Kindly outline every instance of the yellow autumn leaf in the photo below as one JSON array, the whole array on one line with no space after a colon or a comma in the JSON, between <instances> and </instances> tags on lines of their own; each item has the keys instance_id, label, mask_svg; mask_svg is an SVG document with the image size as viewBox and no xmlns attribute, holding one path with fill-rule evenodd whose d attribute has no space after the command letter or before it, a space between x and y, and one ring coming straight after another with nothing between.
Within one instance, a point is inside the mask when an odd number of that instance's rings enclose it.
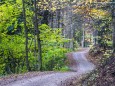
<instances>
[{"instance_id":1,"label":"yellow autumn leaf","mask_svg":"<svg viewBox=\"0 0 115 86\"><path fill-rule=\"evenodd\" d=\"M92 3L92 0L89 0L90 3Z\"/></svg>"},{"instance_id":2,"label":"yellow autumn leaf","mask_svg":"<svg viewBox=\"0 0 115 86\"><path fill-rule=\"evenodd\" d=\"M52 7L52 11L55 11L57 9L54 7Z\"/></svg>"},{"instance_id":3,"label":"yellow autumn leaf","mask_svg":"<svg viewBox=\"0 0 115 86\"><path fill-rule=\"evenodd\" d=\"M94 1L92 0L86 0L85 3L85 4L92 3Z\"/></svg>"},{"instance_id":4,"label":"yellow autumn leaf","mask_svg":"<svg viewBox=\"0 0 115 86\"><path fill-rule=\"evenodd\" d=\"M90 14L95 17L102 18L108 15L108 12L104 10L98 9L91 9Z\"/></svg>"}]
</instances>

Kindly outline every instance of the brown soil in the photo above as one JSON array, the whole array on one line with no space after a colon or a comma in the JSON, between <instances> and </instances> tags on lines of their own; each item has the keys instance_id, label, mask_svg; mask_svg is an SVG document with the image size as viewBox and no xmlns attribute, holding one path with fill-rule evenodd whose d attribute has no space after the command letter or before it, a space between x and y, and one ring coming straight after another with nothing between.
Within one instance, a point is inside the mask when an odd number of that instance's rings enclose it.
<instances>
[{"instance_id":1,"label":"brown soil","mask_svg":"<svg viewBox=\"0 0 115 86\"><path fill-rule=\"evenodd\" d=\"M115 86L115 57L114 59L115 55L112 56L107 59L104 57L103 52L99 47L94 48L96 49L90 50L90 51L88 55L87 56L88 59L97 66L97 69L87 76L83 78L79 81L77 80L76 86L83 86L85 84L87 86ZM105 60L103 63L104 58Z\"/></svg>"},{"instance_id":2,"label":"brown soil","mask_svg":"<svg viewBox=\"0 0 115 86\"><path fill-rule=\"evenodd\" d=\"M77 64L73 57L72 51L71 53L69 53L65 56L67 56L67 58L65 62L67 66L71 67Z\"/></svg>"}]
</instances>

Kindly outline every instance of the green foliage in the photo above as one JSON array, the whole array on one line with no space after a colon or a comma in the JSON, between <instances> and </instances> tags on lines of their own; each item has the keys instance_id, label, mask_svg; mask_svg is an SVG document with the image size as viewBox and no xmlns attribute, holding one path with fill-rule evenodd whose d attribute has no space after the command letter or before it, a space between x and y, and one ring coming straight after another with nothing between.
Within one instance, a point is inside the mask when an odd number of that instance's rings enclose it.
<instances>
[{"instance_id":1,"label":"green foliage","mask_svg":"<svg viewBox=\"0 0 115 86\"><path fill-rule=\"evenodd\" d=\"M97 37L96 38L98 42L98 45L102 48L106 48L104 49L109 48L113 47L112 46L112 34L111 21L111 17L109 16L110 17L106 17L101 19L97 19L95 23L95 24L94 28L95 27L97 31Z\"/></svg>"},{"instance_id":2,"label":"green foliage","mask_svg":"<svg viewBox=\"0 0 115 86\"><path fill-rule=\"evenodd\" d=\"M43 69L46 70L51 70L56 69L60 70L62 67L63 64L64 66L64 60L65 58L64 53L67 52L67 49L63 47L64 43L68 41L68 40L63 37L62 37L61 33L61 29L57 29L53 30L48 26L44 24L39 27L40 29L41 34L40 36L42 43L42 50L43 54L42 52L43 60Z\"/></svg>"},{"instance_id":3,"label":"green foliage","mask_svg":"<svg viewBox=\"0 0 115 86\"><path fill-rule=\"evenodd\" d=\"M21 5L18 0L18 3L12 4L7 2L4 4L0 6L0 29L1 27L0 31L5 31L7 33L9 31L15 31L16 30L18 25L17 26L18 22L18 18L21 13Z\"/></svg>"},{"instance_id":4,"label":"green foliage","mask_svg":"<svg viewBox=\"0 0 115 86\"><path fill-rule=\"evenodd\" d=\"M81 42L83 30L80 28L79 30L78 28L75 34L75 41L76 39L79 45Z\"/></svg>"},{"instance_id":5,"label":"green foliage","mask_svg":"<svg viewBox=\"0 0 115 86\"><path fill-rule=\"evenodd\" d=\"M0 53L1 51L0 56L1 63L0 66L1 64L3 68L2 69L4 70L0 70L3 72L0 74L5 73L3 74L12 73L18 73L19 69L21 71L23 71L23 69L20 69L21 65L24 65L24 61L23 63L24 59L24 54L23 56L24 52L24 38L20 36L16 35L14 36L6 35L1 38L3 38L0 45ZM18 71L17 69L18 66Z\"/></svg>"},{"instance_id":6,"label":"green foliage","mask_svg":"<svg viewBox=\"0 0 115 86\"><path fill-rule=\"evenodd\" d=\"M20 0L16 0L16 2L9 1L5 1L4 4L0 5L0 61L1 59L0 65L0 69L3 69L1 70L0 71L0 76L1 74L14 73L19 73L19 71L23 72L27 70L25 69L23 69L24 67L25 62L24 61L24 42L25 42L24 38L22 34L18 35L13 35L19 33L20 33L22 28L23 28L22 22L20 17L22 12L22 7L21 2ZM17 30L21 29L20 30L20 31ZM20 67L22 67L22 66L23 65L23 68Z\"/></svg>"},{"instance_id":7,"label":"green foliage","mask_svg":"<svg viewBox=\"0 0 115 86\"><path fill-rule=\"evenodd\" d=\"M22 12L22 3L20 0L16 0L15 2L11 0L12 1L8 1L4 0L6 1L4 3L0 5L0 70L0 75L6 74L17 73L27 72L26 66L25 55L25 43L24 28ZM64 63L65 57L64 53L67 52L67 49L63 47L64 43L67 42L68 42L68 40L64 38L61 34L62 29L59 29L57 28L54 30L48 26L44 24L39 26L40 32L40 36L42 47L43 70L62 70L66 70L66 68L64 69ZM35 44L38 44L34 41L37 40L33 30L33 13L32 9L33 7L26 4L26 13L27 19L26 17L27 22L28 32L28 44L29 50L28 48L29 53L28 56L30 69L31 71L35 71L38 70L39 65L38 60L38 54L37 56L38 49ZM26 3L30 4L28 2L28 1Z\"/></svg>"},{"instance_id":8,"label":"green foliage","mask_svg":"<svg viewBox=\"0 0 115 86\"><path fill-rule=\"evenodd\" d=\"M61 70L62 72L69 71L69 67L67 66L63 66L59 69L60 68L54 68L54 71L58 71Z\"/></svg>"},{"instance_id":9,"label":"green foliage","mask_svg":"<svg viewBox=\"0 0 115 86\"><path fill-rule=\"evenodd\" d=\"M27 72L25 54L25 42L24 27L23 20L24 20L23 16L22 5L22 1L20 0L2 0L0 4L0 70L0 75L6 74L17 73ZM67 50L64 46L64 44L70 41L62 36L62 28L57 28L53 29L48 26L49 25L41 24L43 25L39 25L40 35L41 44L42 52L42 60L43 70L58 70L67 71L68 69L64 62L65 61L65 57L64 53L68 52L68 48ZM39 67L38 53L37 40L37 35L34 30L34 18L33 1L29 0L24 0L25 2L26 20L28 31L28 52L29 66L31 71L37 71ZM40 16L38 16L39 20L43 18ZM75 46L78 47L78 45L75 41ZM77 36L80 34L81 35L80 31ZM79 40L80 42L80 39Z\"/></svg>"},{"instance_id":10,"label":"green foliage","mask_svg":"<svg viewBox=\"0 0 115 86\"><path fill-rule=\"evenodd\" d=\"M2 38L0 43L0 61L1 59L0 68L1 68L0 73L1 74L17 73L26 72L27 70L26 71L25 52L25 40L23 35L9 35L2 33L0 36ZM67 69L62 67L64 67L64 62L65 58L64 53L67 52L67 49L63 48L63 44L68 40L66 39L65 39L60 35L61 30L59 29L52 30L49 26L45 25L42 25L38 28L40 28L41 33L40 37L42 42L42 49L43 65L43 69L46 70L65 70ZM29 40L29 45L30 43L31 45L29 51L29 60L30 68L33 72L33 70L37 70L38 65L37 61L37 57L35 57L34 53L34 44L32 41L32 45L31 42L31 40ZM29 37L33 37L31 33Z\"/></svg>"}]
</instances>

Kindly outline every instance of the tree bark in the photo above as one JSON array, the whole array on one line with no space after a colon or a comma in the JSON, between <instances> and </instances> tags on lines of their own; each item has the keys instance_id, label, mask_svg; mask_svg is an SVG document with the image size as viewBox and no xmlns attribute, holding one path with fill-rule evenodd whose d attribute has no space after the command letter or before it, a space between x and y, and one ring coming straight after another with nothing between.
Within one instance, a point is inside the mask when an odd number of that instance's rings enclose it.
<instances>
[{"instance_id":1,"label":"tree bark","mask_svg":"<svg viewBox=\"0 0 115 86\"><path fill-rule=\"evenodd\" d=\"M53 15L53 11L51 14L51 28L53 28L53 21L54 23L53 18L54 20Z\"/></svg>"},{"instance_id":2,"label":"tree bark","mask_svg":"<svg viewBox=\"0 0 115 86\"><path fill-rule=\"evenodd\" d=\"M24 21L23 19L24 23L25 33L26 40L25 44L26 56L26 66L28 71L30 71L29 63L28 56L28 29L26 25L26 15L25 6L24 2L25 4L24 0L22 0L23 6L23 17Z\"/></svg>"},{"instance_id":3,"label":"tree bark","mask_svg":"<svg viewBox=\"0 0 115 86\"><path fill-rule=\"evenodd\" d=\"M37 4L36 0L34 0L34 6L35 16L35 20L34 24L35 22L34 27L37 37L38 47L38 58L39 66L39 70L42 71L42 56L41 43L40 36L40 32L38 28L38 21L39 23L38 19L37 15L38 17L37 12Z\"/></svg>"},{"instance_id":4,"label":"tree bark","mask_svg":"<svg viewBox=\"0 0 115 86\"><path fill-rule=\"evenodd\" d=\"M57 9L57 19L58 23L57 21L58 25L57 25L59 29L60 27L60 10L62 9Z\"/></svg>"},{"instance_id":5,"label":"tree bark","mask_svg":"<svg viewBox=\"0 0 115 86\"><path fill-rule=\"evenodd\" d=\"M84 49L85 45L85 27L83 23L83 29L82 40L82 46Z\"/></svg>"},{"instance_id":6,"label":"tree bark","mask_svg":"<svg viewBox=\"0 0 115 86\"><path fill-rule=\"evenodd\" d=\"M113 31L113 53L115 53L115 3L114 5L115 1L115 0L112 0L113 4L112 5L112 19Z\"/></svg>"}]
</instances>

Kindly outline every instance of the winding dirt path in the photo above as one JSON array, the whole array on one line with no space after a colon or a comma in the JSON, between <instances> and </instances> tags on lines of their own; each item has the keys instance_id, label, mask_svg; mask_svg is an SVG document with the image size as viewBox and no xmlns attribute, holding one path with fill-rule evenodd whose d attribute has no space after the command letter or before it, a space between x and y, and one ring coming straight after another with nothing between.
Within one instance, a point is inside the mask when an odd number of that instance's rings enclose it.
<instances>
[{"instance_id":1,"label":"winding dirt path","mask_svg":"<svg viewBox=\"0 0 115 86\"><path fill-rule=\"evenodd\" d=\"M64 85L64 82L70 79L73 79L74 77L78 77L83 74L89 73L90 72L95 68L94 64L93 64L87 60L86 56L85 56L88 51L89 50L83 50L85 51L73 52L72 54L73 58L76 62L78 64L74 64L74 65L70 67L70 69L75 71L77 72L63 72L65 73L60 72L56 73L48 74L40 76L35 76L31 78L19 80L20 81L15 81L10 83L6 85L3 86L67 86L66 84Z\"/></svg>"}]
</instances>

